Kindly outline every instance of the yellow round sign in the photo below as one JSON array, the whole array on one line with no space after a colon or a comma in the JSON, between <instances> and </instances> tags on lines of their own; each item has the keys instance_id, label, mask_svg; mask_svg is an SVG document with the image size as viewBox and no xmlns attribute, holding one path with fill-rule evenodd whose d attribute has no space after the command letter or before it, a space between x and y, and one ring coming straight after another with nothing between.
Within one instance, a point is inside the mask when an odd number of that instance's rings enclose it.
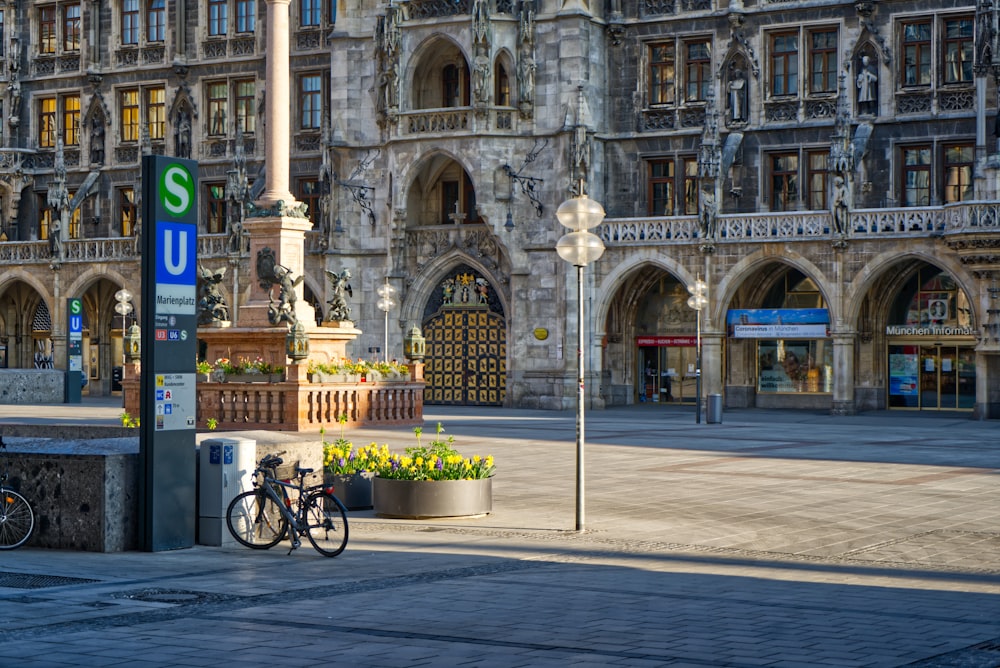
<instances>
[{"instance_id":1,"label":"yellow round sign","mask_svg":"<svg viewBox=\"0 0 1000 668\"><path fill-rule=\"evenodd\" d=\"M543 328L536 328L534 331L534 335L537 339L542 341L547 339L549 333L547 329Z\"/></svg>"}]
</instances>

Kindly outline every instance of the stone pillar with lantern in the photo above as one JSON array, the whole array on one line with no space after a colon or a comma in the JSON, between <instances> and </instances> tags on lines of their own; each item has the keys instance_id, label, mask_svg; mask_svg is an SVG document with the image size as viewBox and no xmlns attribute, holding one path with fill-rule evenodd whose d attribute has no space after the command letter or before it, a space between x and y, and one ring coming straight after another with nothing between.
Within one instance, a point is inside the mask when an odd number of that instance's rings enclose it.
<instances>
[{"instance_id":1,"label":"stone pillar with lantern","mask_svg":"<svg viewBox=\"0 0 1000 668\"><path fill-rule=\"evenodd\" d=\"M424 382L424 359L426 355L426 339L423 337L419 326L413 324L408 331L403 342L403 352L408 364L410 371L410 380L416 382Z\"/></svg>"}]
</instances>

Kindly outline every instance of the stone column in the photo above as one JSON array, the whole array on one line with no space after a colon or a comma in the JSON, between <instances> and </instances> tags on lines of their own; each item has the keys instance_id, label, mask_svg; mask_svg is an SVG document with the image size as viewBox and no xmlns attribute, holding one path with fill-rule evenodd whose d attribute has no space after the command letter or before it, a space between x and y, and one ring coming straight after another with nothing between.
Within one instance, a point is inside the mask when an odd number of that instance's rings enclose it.
<instances>
[{"instance_id":1,"label":"stone column","mask_svg":"<svg viewBox=\"0 0 1000 668\"><path fill-rule=\"evenodd\" d=\"M289 30L289 10L290 0L267 0L266 78L265 131L266 176L265 189L257 203L260 208L273 208L279 200L287 206L294 204L295 199L289 190L290 125L289 102L291 98L290 81Z\"/></svg>"},{"instance_id":2,"label":"stone column","mask_svg":"<svg viewBox=\"0 0 1000 668\"><path fill-rule=\"evenodd\" d=\"M840 331L832 334L833 342L833 394L831 414L836 415L852 415L856 413L854 390L854 371L855 343L856 331Z\"/></svg>"}]
</instances>

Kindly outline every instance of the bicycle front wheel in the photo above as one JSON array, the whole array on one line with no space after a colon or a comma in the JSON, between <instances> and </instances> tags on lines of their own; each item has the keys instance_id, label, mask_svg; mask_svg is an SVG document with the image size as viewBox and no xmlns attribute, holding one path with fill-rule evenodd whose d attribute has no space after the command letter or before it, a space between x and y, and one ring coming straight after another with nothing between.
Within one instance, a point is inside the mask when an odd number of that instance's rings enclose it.
<instances>
[{"instance_id":1,"label":"bicycle front wheel","mask_svg":"<svg viewBox=\"0 0 1000 668\"><path fill-rule=\"evenodd\" d=\"M339 499L332 494L321 491L312 494L305 500L305 518L308 539L316 550L325 556L332 557L339 555L345 549L348 539L348 526L346 514L346 509Z\"/></svg>"},{"instance_id":2,"label":"bicycle front wheel","mask_svg":"<svg viewBox=\"0 0 1000 668\"><path fill-rule=\"evenodd\" d=\"M24 544L31 536L34 526L34 517L32 509L24 497L10 489L0 488L0 549L14 549Z\"/></svg>"},{"instance_id":3,"label":"bicycle front wheel","mask_svg":"<svg viewBox=\"0 0 1000 668\"><path fill-rule=\"evenodd\" d=\"M281 541L287 533L287 520L276 503L261 490L244 492L234 498L227 509L227 523L230 533L239 543L254 549L268 549Z\"/></svg>"}]
</instances>

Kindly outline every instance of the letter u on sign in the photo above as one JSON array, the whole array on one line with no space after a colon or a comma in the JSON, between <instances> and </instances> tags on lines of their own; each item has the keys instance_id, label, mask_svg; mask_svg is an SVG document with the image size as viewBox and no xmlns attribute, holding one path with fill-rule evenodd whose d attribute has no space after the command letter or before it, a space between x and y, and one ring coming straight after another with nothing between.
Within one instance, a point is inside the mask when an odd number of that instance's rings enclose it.
<instances>
[{"instance_id":1,"label":"letter u on sign","mask_svg":"<svg viewBox=\"0 0 1000 668\"><path fill-rule=\"evenodd\" d=\"M195 226L183 223L173 223L160 221L157 225L157 232L158 238L156 258L156 280L158 284L163 283L178 285L196 285L195 261L196 257L196 241Z\"/></svg>"}]
</instances>

